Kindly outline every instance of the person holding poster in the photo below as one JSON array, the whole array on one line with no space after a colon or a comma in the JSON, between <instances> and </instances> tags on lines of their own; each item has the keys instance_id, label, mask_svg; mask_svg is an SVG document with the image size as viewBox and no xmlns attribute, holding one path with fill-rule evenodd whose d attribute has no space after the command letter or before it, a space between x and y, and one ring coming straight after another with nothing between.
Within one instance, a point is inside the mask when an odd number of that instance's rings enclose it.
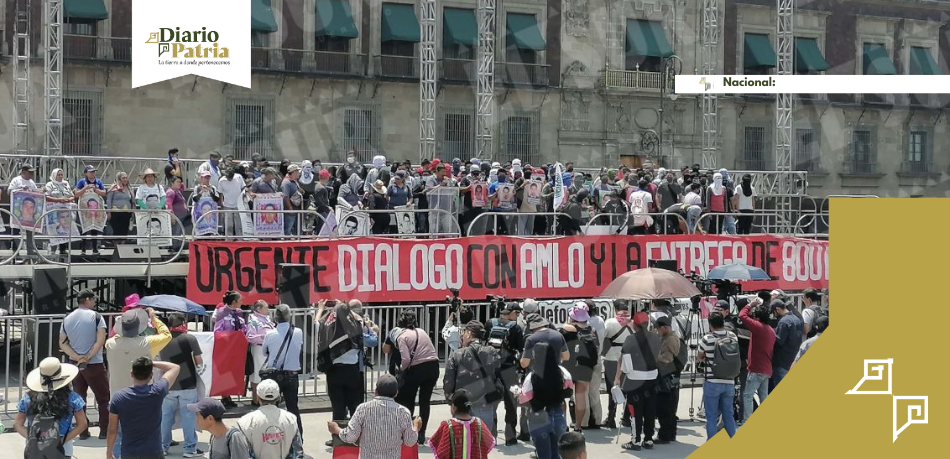
<instances>
[{"instance_id":1,"label":"person holding poster","mask_svg":"<svg viewBox=\"0 0 950 459\"><path fill-rule=\"evenodd\" d=\"M200 197L194 205L192 213L192 220L194 223L196 235L217 234L218 226L217 202L211 197Z\"/></svg>"},{"instance_id":2,"label":"person holding poster","mask_svg":"<svg viewBox=\"0 0 950 459\"><path fill-rule=\"evenodd\" d=\"M105 223L105 213L100 210L104 208L104 204L102 200L107 194L103 182L96 175L97 170L95 166L87 165L84 169L84 177L77 182L75 187L74 194L77 199L79 199L80 209L86 209L88 205L88 201L93 195L99 198L94 205L96 210L97 218L92 220L90 215L84 215L81 211L80 222L84 231L83 234L91 237L83 240L82 245L82 251L85 252L87 246L91 246L93 254L99 254L99 244L97 238L103 234ZM90 224L85 224L88 219Z\"/></svg>"},{"instance_id":3,"label":"person holding poster","mask_svg":"<svg viewBox=\"0 0 950 459\"><path fill-rule=\"evenodd\" d=\"M163 247L172 245L171 214L164 212L136 212L138 237L137 245L149 245Z\"/></svg>"},{"instance_id":4,"label":"person holding poster","mask_svg":"<svg viewBox=\"0 0 950 459\"><path fill-rule=\"evenodd\" d=\"M279 215L283 209L284 197L282 193L272 193L268 194L256 194L254 201L254 210L255 234L259 236L278 236L283 235L284 225L284 219Z\"/></svg>"},{"instance_id":5,"label":"person holding poster","mask_svg":"<svg viewBox=\"0 0 950 459\"><path fill-rule=\"evenodd\" d=\"M37 220L45 211L45 195L37 193L25 191L11 193L11 212L15 219L11 222L11 226L32 232L39 222ZM42 228L37 229L42 230Z\"/></svg>"},{"instance_id":6,"label":"person holding poster","mask_svg":"<svg viewBox=\"0 0 950 459\"><path fill-rule=\"evenodd\" d=\"M538 206L542 204L541 200L544 183L538 180L522 180L519 192L523 198L520 201L519 212L529 214L538 212ZM534 235L535 215L518 215L518 229L517 235L524 236Z\"/></svg>"},{"instance_id":7,"label":"person holding poster","mask_svg":"<svg viewBox=\"0 0 950 459\"><path fill-rule=\"evenodd\" d=\"M415 231L415 220L412 212L409 212L410 206L397 206L395 208L396 222L399 234L413 234Z\"/></svg>"},{"instance_id":8,"label":"person holding poster","mask_svg":"<svg viewBox=\"0 0 950 459\"><path fill-rule=\"evenodd\" d=\"M139 186L136 193L136 202L139 209L163 209L167 206L165 204L166 198L166 191L164 187L156 181L156 174L150 167L140 173L144 183Z\"/></svg>"},{"instance_id":9,"label":"person holding poster","mask_svg":"<svg viewBox=\"0 0 950 459\"><path fill-rule=\"evenodd\" d=\"M52 247L59 246L59 254L65 254L65 250L71 240L78 240L80 235L80 231L74 220L74 216L72 211L73 205L68 203L51 203L47 205L46 222L46 234L50 236L49 244L52 252Z\"/></svg>"},{"instance_id":10,"label":"person holding poster","mask_svg":"<svg viewBox=\"0 0 950 459\"><path fill-rule=\"evenodd\" d=\"M106 208L113 211L106 215L109 220L113 236L120 237L129 235L133 213L130 211L135 207L134 197L134 192L129 182L128 174L124 172L119 172L116 176L116 181L107 193L106 202ZM125 243L125 239L116 239L116 244Z\"/></svg>"},{"instance_id":11,"label":"person holding poster","mask_svg":"<svg viewBox=\"0 0 950 459\"><path fill-rule=\"evenodd\" d=\"M515 192L514 185L508 182L508 177L506 169L500 169L496 172L497 176L497 182L491 184L489 189L490 195L493 201L492 207L492 211L501 213L512 212L516 210L515 201ZM511 224L512 217L508 216L502 216L501 218L495 217L493 222L490 224L494 226L494 234L499 235L508 235Z\"/></svg>"},{"instance_id":12,"label":"person holding poster","mask_svg":"<svg viewBox=\"0 0 950 459\"><path fill-rule=\"evenodd\" d=\"M198 183L195 188L191 196L191 201L192 211L189 216L193 225L199 225L199 219L203 227L197 234L214 234L218 232L218 226L219 214L216 212L209 214L204 213L207 211L215 211L223 204L224 197L215 185L211 183L212 176L210 171L204 171L199 173ZM213 227L208 226L213 222Z\"/></svg>"},{"instance_id":13,"label":"person holding poster","mask_svg":"<svg viewBox=\"0 0 950 459\"><path fill-rule=\"evenodd\" d=\"M473 220L484 211L484 207L487 200L487 183L481 181L481 170L478 165L474 164L469 166L469 173L461 178L459 183L462 196L462 202L464 210L459 217L459 223L462 234L467 234L468 228Z\"/></svg>"}]
</instances>

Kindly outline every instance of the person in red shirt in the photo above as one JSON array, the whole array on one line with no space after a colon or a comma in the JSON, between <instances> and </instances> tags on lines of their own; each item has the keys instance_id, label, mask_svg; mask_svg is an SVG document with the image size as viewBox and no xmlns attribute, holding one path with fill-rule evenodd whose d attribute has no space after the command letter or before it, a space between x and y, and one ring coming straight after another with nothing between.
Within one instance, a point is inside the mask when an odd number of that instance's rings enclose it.
<instances>
[{"instance_id":1,"label":"person in red shirt","mask_svg":"<svg viewBox=\"0 0 950 459\"><path fill-rule=\"evenodd\" d=\"M742 394L743 402L743 424L747 421L753 410L753 394L758 393L760 406L768 395L768 384L772 374L772 359L774 346L776 339L775 331L768 325L770 312L768 307L762 304L761 298L755 298L739 312L739 318L751 334L751 342L749 347L746 385Z\"/></svg>"}]
</instances>

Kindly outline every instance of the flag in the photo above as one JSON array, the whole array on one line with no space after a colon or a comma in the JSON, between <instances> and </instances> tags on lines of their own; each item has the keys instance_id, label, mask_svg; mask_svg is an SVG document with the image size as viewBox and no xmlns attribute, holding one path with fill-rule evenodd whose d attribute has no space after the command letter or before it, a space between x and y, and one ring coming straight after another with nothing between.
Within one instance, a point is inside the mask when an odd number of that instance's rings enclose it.
<instances>
[{"instance_id":1,"label":"flag","mask_svg":"<svg viewBox=\"0 0 950 459\"><path fill-rule=\"evenodd\" d=\"M565 191L562 171L560 163L556 163L555 168L554 201L553 200L554 211L559 210L564 203L565 195Z\"/></svg>"},{"instance_id":2,"label":"flag","mask_svg":"<svg viewBox=\"0 0 950 459\"><path fill-rule=\"evenodd\" d=\"M248 342L243 332L237 331L228 332L199 332L191 333L199 343L204 364L204 370L200 377L199 388L199 398L211 396L245 395L245 365L248 349Z\"/></svg>"}]
</instances>

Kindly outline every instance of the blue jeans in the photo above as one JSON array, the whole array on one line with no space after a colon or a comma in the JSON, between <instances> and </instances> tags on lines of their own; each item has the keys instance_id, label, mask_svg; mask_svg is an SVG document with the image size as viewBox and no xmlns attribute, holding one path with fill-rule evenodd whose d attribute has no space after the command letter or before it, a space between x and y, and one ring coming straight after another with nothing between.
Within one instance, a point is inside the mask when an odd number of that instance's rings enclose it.
<instances>
[{"instance_id":1,"label":"blue jeans","mask_svg":"<svg viewBox=\"0 0 950 459\"><path fill-rule=\"evenodd\" d=\"M737 235L736 221L735 217L731 216L726 216L725 221L723 227L724 231L730 235Z\"/></svg>"},{"instance_id":2,"label":"blue jeans","mask_svg":"<svg viewBox=\"0 0 950 459\"><path fill-rule=\"evenodd\" d=\"M703 386L704 390L703 396L706 418L706 423L707 439L711 439L718 431L718 420L721 415L725 429L730 437L734 436L736 432L736 425L734 415L734 408L735 384L731 383L714 383L706 381Z\"/></svg>"},{"instance_id":3,"label":"blue jeans","mask_svg":"<svg viewBox=\"0 0 950 459\"><path fill-rule=\"evenodd\" d=\"M297 234L296 227L297 219L297 215L284 215L284 235L289 236Z\"/></svg>"},{"instance_id":4,"label":"blue jeans","mask_svg":"<svg viewBox=\"0 0 950 459\"><path fill-rule=\"evenodd\" d=\"M121 422L119 426L118 426L116 438L113 449L113 457L116 459L121 459L121 451L122 435Z\"/></svg>"},{"instance_id":5,"label":"blue jeans","mask_svg":"<svg viewBox=\"0 0 950 459\"><path fill-rule=\"evenodd\" d=\"M560 459L558 451L558 440L567 430L567 426L564 411L560 408L556 408L534 412L529 411L527 416L530 435L535 446L538 459Z\"/></svg>"},{"instance_id":6,"label":"blue jeans","mask_svg":"<svg viewBox=\"0 0 950 459\"><path fill-rule=\"evenodd\" d=\"M759 396L759 403L761 407L768 394L769 377L759 373L749 372L747 376L745 388L742 395L743 399L743 423L747 422L753 411L753 396L757 393Z\"/></svg>"},{"instance_id":7,"label":"blue jeans","mask_svg":"<svg viewBox=\"0 0 950 459\"><path fill-rule=\"evenodd\" d=\"M788 373L790 369L778 367L773 367L772 384L772 391L774 391L777 386L781 381Z\"/></svg>"},{"instance_id":8,"label":"blue jeans","mask_svg":"<svg viewBox=\"0 0 950 459\"><path fill-rule=\"evenodd\" d=\"M471 411L471 415L480 419L487 427L494 437L495 435L496 428L495 421L498 403L487 405L477 405L472 407Z\"/></svg>"},{"instance_id":9,"label":"blue jeans","mask_svg":"<svg viewBox=\"0 0 950 459\"><path fill-rule=\"evenodd\" d=\"M195 452L198 440L196 430L196 414L186 406L197 402L197 389L169 391L163 402L162 409L162 446L164 451L168 450L172 441L172 427L175 421L176 414L180 414L180 422L184 437L183 452L188 453Z\"/></svg>"}]
</instances>

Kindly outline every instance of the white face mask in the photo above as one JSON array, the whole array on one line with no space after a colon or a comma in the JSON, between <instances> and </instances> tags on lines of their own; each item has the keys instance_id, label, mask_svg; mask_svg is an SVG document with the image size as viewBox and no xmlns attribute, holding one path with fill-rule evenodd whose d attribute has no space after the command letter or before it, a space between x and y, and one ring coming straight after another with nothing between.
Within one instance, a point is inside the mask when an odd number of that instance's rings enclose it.
<instances>
[{"instance_id":1,"label":"white face mask","mask_svg":"<svg viewBox=\"0 0 950 459\"><path fill-rule=\"evenodd\" d=\"M353 157L347 157L347 161L350 165L351 164L355 162L355 158Z\"/></svg>"}]
</instances>

